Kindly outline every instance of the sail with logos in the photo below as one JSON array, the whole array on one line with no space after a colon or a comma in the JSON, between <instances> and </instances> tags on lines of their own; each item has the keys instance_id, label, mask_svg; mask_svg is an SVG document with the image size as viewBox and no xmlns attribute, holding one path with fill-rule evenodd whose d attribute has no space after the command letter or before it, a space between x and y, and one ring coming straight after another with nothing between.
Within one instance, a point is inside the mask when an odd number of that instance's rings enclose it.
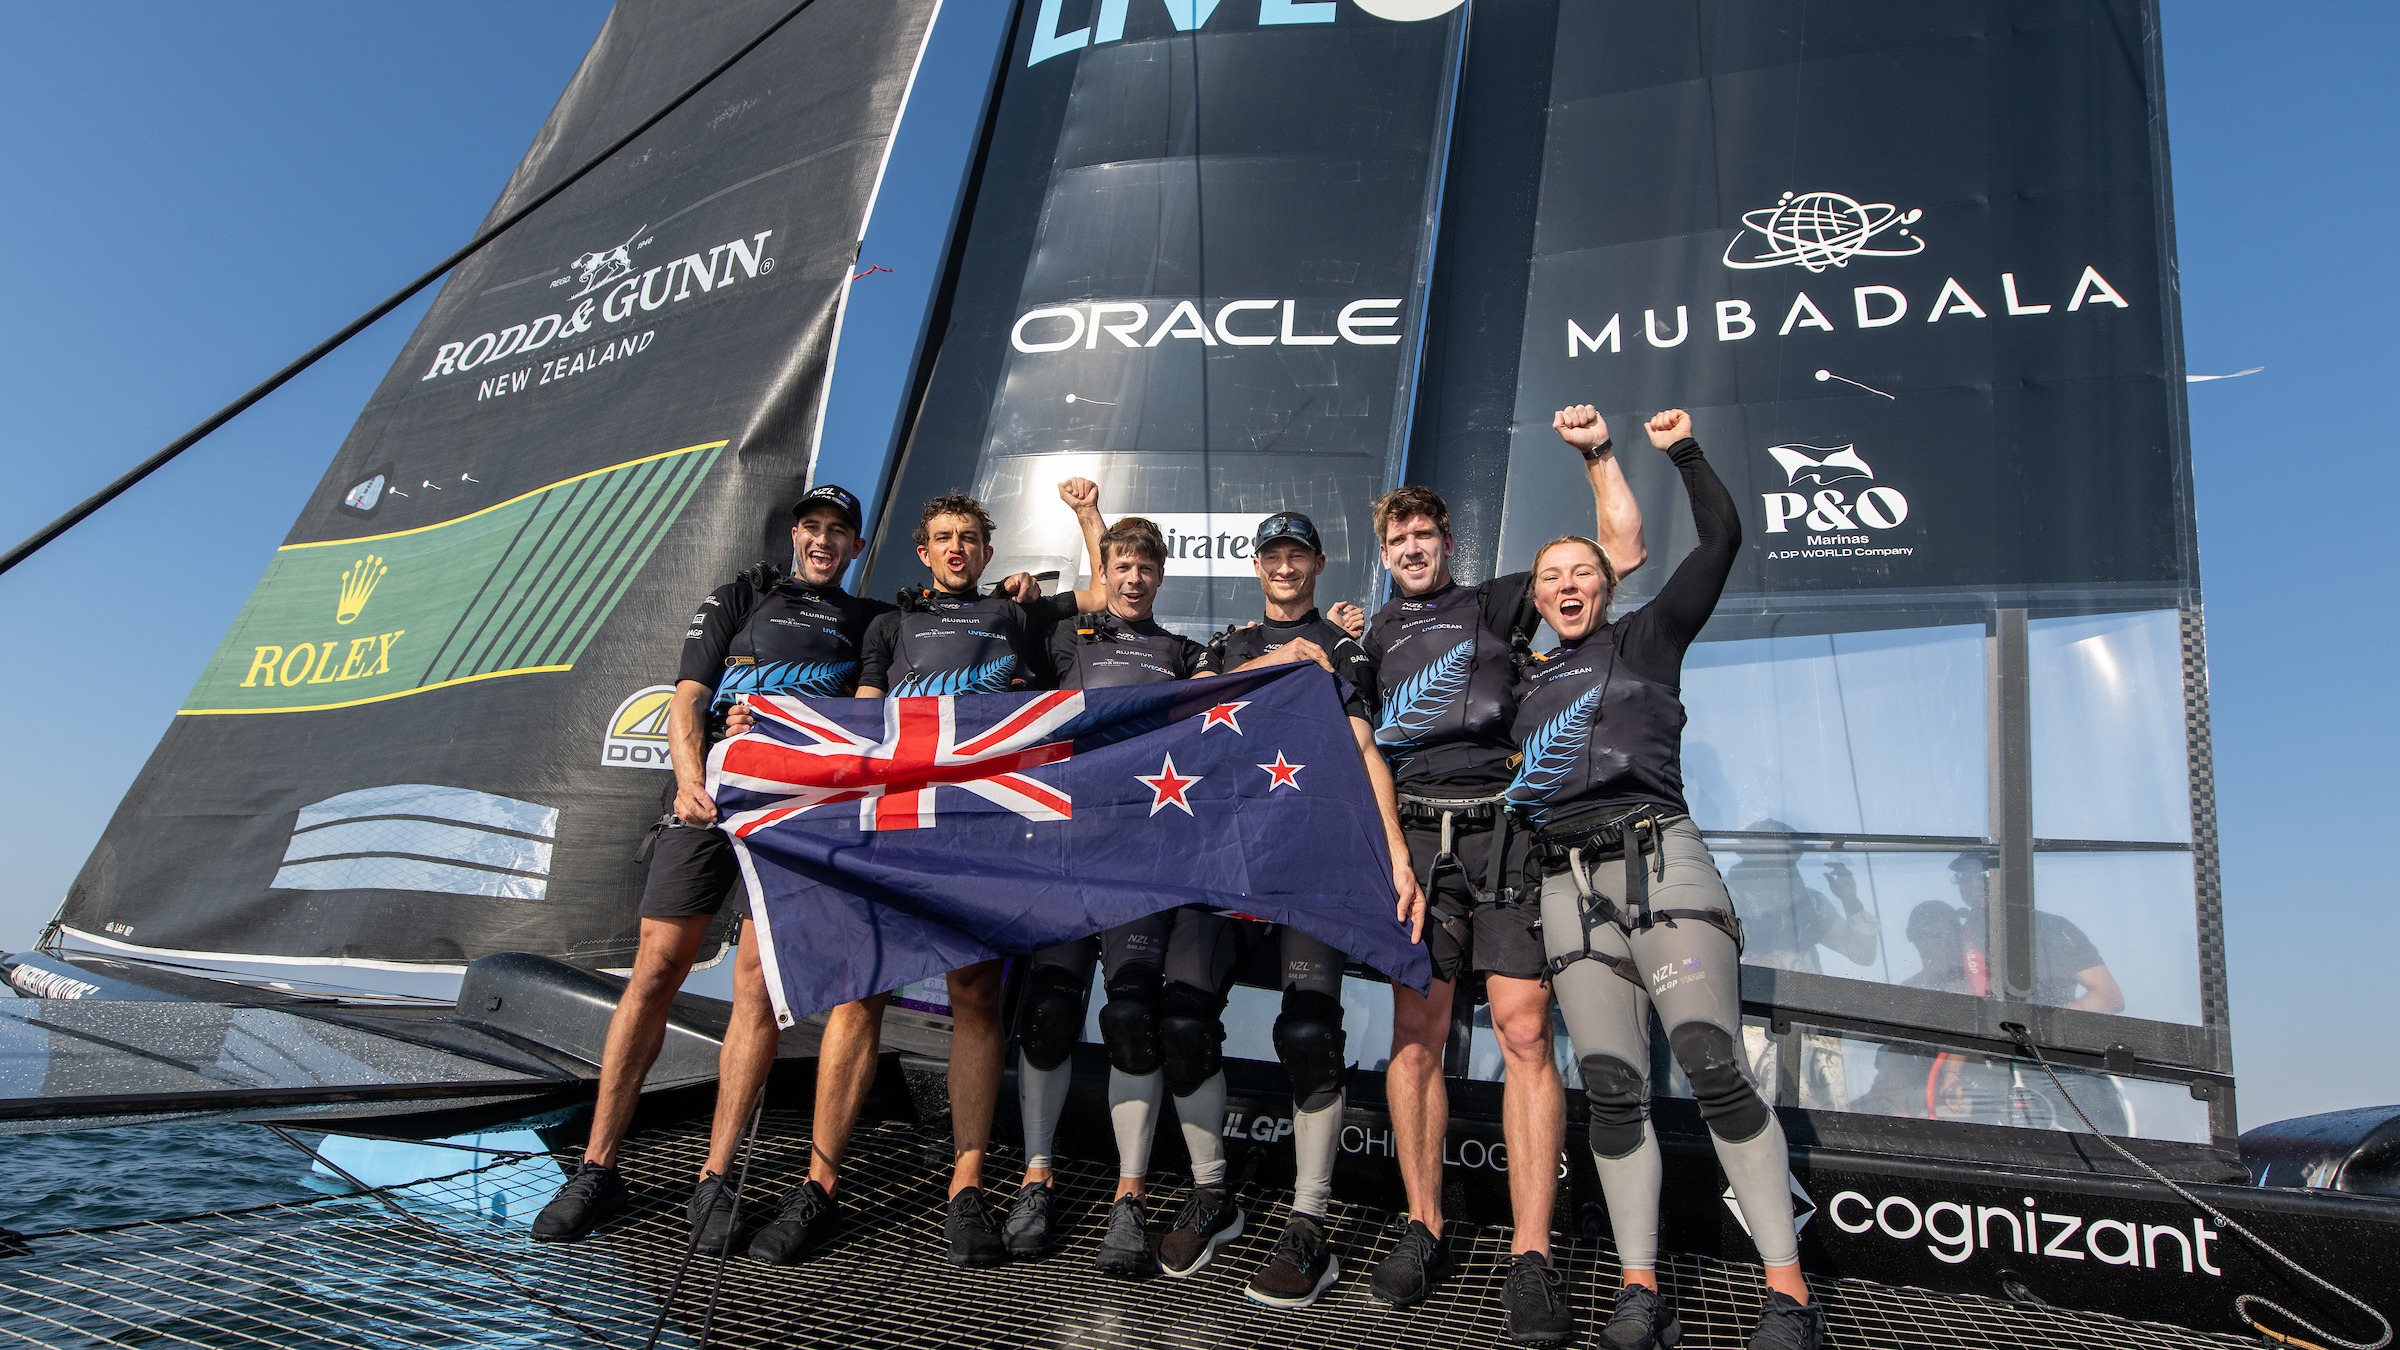
<instances>
[{"instance_id":1,"label":"sail with logos","mask_svg":"<svg viewBox=\"0 0 2400 1350\"><path fill-rule=\"evenodd\" d=\"M49 948L10 969L23 993L138 1003L180 969L440 976L467 1029L410 1074L429 1100L505 1098L473 1065L530 1035L489 962L552 962L550 1008L606 1007L578 974L629 964L643 829L661 812L672 659L692 603L779 542L799 491L837 481L865 499L869 541L852 589L880 595L917 580L915 503L963 488L999 519L995 571L1076 573L1082 549L1052 484L1096 477L1109 513L1156 519L1171 545L1159 618L1196 638L1258 614L1248 540L1268 513L1307 511L1326 541L1326 598L1382 599L1371 503L1404 482L1445 494L1463 580L1521 569L1543 539L1589 530L1588 497L1548 428L1554 407L1599 405L1643 507L1653 561L1626 580L1618 611L1642 604L1694 540L1675 472L1628 431L1659 406L1685 406L1743 512L1744 555L1685 672L1690 803L1745 917L1745 1055L1792 1137L1811 1268L2053 1300L2221 1329L2235 1293L2285 1278L2172 1199L2095 1165L2077 1112L2186 1182L2241 1179L2157 4L1861 1L1803 11L1614 0L876 0L817 0L670 118L456 270L386 376L64 901ZM621 0L493 214L586 159L790 7ZM1449 1044L1454 1163L1472 1197L1505 1194L1497 1041L1465 998ZM1678 1251L1746 1253L1680 1071L1657 1062ZM1389 996L1361 971L1347 980L1352 1165L1389 1173ZM1240 986L1228 1014L1229 1133L1272 1141L1288 1107L1270 1036L1276 994ZM2154 1235L2143 1253L2026 1246L2053 1215ZM2301 1245L2339 1266L2377 1225L2349 1212ZM920 59L948 41L974 77L921 88ZM205 1109L209 1082L160 1087L159 1113ZM1079 1097L1102 1123L1099 1047L1084 1046ZM43 1031L82 1055L129 1023ZM1930 1236L1950 1212L2003 1216L1957 1238ZM940 208L877 213L897 183ZM917 277L904 304L857 277Z\"/></svg>"}]
</instances>

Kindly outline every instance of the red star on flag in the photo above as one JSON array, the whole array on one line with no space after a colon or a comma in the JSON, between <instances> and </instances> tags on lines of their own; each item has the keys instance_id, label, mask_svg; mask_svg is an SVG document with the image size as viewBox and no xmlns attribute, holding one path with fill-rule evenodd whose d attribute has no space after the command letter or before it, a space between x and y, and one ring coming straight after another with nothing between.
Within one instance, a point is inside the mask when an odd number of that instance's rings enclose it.
<instances>
[{"instance_id":1,"label":"red star on flag","mask_svg":"<svg viewBox=\"0 0 2400 1350\"><path fill-rule=\"evenodd\" d=\"M1136 775L1137 780L1149 787L1155 795L1148 814L1153 816L1169 805L1182 809L1187 816L1194 814L1186 796L1190 787L1202 780L1202 776L1179 776L1173 763L1171 754L1167 754L1159 774L1152 776Z\"/></svg>"},{"instance_id":2,"label":"red star on flag","mask_svg":"<svg viewBox=\"0 0 2400 1350\"><path fill-rule=\"evenodd\" d=\"M1272 780L1269 789L1270 793L1278 787L1288 787L1298 791L1297 774L1305 765L1289 763L1282 752L1278 749L1276 761L1272 764L1263 764L1256 766L1270 774Z\"/></svg>"},{"instance_id":3,"label":"red star on flag","mask_svg":"<svg viewBox=\"0 0 2400 1350\"><path fill-rule=\"evenodd\" d=\"M1214 706L1204 715L1203 732L1219 724L1229 727L1237 734L1244 734L1237 720L1238 711L1250 705L1247 700Z\"/></svg>"}]
</instances>

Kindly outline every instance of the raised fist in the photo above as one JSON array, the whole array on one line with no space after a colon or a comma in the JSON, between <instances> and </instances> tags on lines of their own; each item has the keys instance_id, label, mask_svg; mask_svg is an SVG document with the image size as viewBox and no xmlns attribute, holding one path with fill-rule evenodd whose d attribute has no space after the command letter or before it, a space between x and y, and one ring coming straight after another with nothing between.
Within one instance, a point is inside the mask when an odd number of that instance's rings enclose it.
<instances>
[{"instance_id":1,"label":"raised fist","mask_svg":"<svg viewBox=\"0 0 2400 1350\"><path fill-rule=\"evenodd\" d=\"M1654 448L1664 451L1681 441L1692 436L1692 422L1689 413L1680 409L1667 409L1656 414L1647 421L1646 429Z\"/></svg>"},{"instance_id":2,"label":"raised fist","mask_svg":"<svg viewBox=\"0 0 2400 1350\"><path fill-rule=\"evenodd\" d=\"M1556 411L1553 420L1553 428L1562 440L1581 451L1593 451L1609 443L1610 437L1605 421L1593 405L1575 405Z\"/></svg>"},{"instance_id":3,"label":"raised fist","mask_svg":"<svg viewBox=\"0 0 2400 1350\"><path fill-rule=\"evenodd\" d=\"M1097 510L1099 491L1097 484L1091 479L1080 477L1071 477L1059 483L1058 490L1061 500L1079 513L1086 509Z\"/></svg>"}]
</instances>

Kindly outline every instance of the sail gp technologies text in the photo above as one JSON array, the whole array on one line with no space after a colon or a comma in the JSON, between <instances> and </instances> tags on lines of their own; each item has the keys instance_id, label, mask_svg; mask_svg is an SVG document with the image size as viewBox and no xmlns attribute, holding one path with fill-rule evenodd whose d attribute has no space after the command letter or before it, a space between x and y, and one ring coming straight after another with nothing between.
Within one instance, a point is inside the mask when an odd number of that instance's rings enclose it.
<instances>
[{"instance_id":1,"label":"sail gp technologies text","mask_svg":"<svg viewBox=\"0 0 2400 1350\"><path fill-rule=\"evenodd\" d=\"M1909 502L1897 487L1874 483L1874 472L1853 444L1825 447L1794 443L1769 447L1767 452L1787 476L1787 490L1762 493L1766 536L1788 536L1767 541L1766 560L1881 558L1913 557L1915 546L1879 543L1873 531L1896 529L1909 518Z\"/></svg>"},{"instance_id":2,"label":"sail gp technologies text","mask_svg":"<svg viewBox=\"0 0 2400 1350\"><path fill-rule=\"evenodd\" d=\"M772 272L776 261L766 252L771 228L646 267L635 256L653 243L644 224L616 243L579 254L550 285L552 289L575 287L554 312L466 339L441 343L420 382L482 370L542 352L541 358L478 378L476 400L500 398L576 377L648 351L656 336L654 328L624 334L609 331L638 318Z\"/></svg>"}]
</instances>

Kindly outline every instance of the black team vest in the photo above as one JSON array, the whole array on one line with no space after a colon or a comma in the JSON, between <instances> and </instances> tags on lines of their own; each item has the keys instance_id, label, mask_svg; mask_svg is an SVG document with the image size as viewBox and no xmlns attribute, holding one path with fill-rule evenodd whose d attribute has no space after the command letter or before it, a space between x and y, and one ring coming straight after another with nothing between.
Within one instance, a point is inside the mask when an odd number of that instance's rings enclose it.
<instances>
[{"instance_id":1,"label":"black team vest","mask_svg":"<svg viewBox=\"0 0 2400 1350\"><path fill-rule=\"evenodd\" d=\"M1508 791L1509 801L1546 833L1554 835L1648 806L1672 815L1687 814L1680 768L1681 734L1688 717L1676 689L1640 678L1617 657L1614 626L1604 626L1573 647L1564 647L1526 670L1514 726L1522 757Z\"/></svg>"}]
</instances>

